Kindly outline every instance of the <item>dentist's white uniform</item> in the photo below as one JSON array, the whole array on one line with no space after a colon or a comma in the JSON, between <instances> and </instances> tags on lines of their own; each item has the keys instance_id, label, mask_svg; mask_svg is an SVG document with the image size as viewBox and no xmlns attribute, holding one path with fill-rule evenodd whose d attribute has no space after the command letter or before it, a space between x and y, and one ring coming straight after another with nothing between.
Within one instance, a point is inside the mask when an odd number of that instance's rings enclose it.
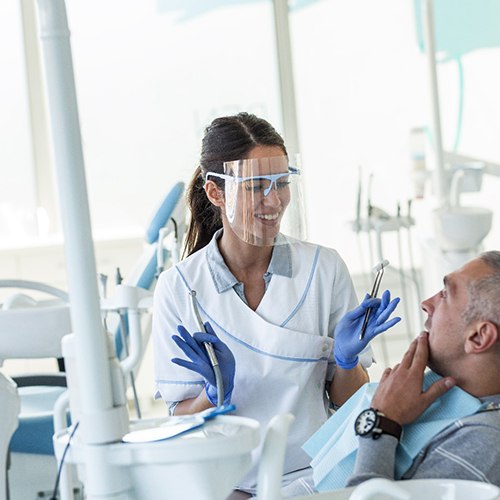
<instances>
[{"instance_id":1,"label":"dentist's white uniform","mask_svg":"<svg viewBox=\"0 0 500 500\"><path fill-rule=\"evenodd\" d=\"M196 397L204 387L204 382L198 374L170 362L171 357L186 357L171 339L180 323L192 333L199 330L193 311L189 291L195 289L203 321L209 321L217 335L231 350L236 360L236 371L231 402L236 405L236 414L259 420L263 434L268 422L276 414L290 412L296 417L289 434L284 470L285 474L309 467L310 459L300 447L328 419L325 383L332 378L334 370L332 337L335 326L345 313L358 305L350 276L344 262L335 250L303 242L294 242L291 246L292 278L273 275L263 298L256 311L249 308L232 288L221 293L217 292L206 259L206 247L162 274L156 288L153 321L156 395L169 402ZM253 489L256 482L256 466L238 486L243 489ZM360 358L364 366L371 364L371 352L369 348ZM254 455L254 464L258 461L259 449Z\"/></svg>"}]
</instances>

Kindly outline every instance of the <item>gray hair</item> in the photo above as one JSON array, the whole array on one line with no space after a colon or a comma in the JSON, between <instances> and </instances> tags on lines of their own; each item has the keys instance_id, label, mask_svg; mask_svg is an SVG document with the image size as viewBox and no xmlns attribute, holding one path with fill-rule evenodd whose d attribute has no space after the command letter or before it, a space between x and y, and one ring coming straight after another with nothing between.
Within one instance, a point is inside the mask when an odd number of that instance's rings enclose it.
<instances>
[{"instance_id":1,"label":"gray hair","mask_svg":"<svg viewBox=\"0 0 500 500\"><path fill-rule=\"evenodd\" d=\"M481 254L479 257L493 272L485 277L471 282L468 287L469 295L469 303L463 314L464 321L468 324L472 321L481 319L490 321L500 328L500 251L489 251Z\"/></svg>"}]
</instances>

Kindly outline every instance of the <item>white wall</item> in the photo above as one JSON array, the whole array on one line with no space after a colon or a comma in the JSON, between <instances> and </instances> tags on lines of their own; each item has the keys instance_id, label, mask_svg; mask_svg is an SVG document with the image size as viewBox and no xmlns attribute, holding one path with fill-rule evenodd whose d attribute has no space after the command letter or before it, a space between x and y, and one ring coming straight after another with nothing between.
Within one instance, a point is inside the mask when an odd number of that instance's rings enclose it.
<instances>
[{"instance_id":1,"label":"white wall","mask_svg":"<svg viewBox=\"0 0 500 500\"><path fill-rule=\"evenodd\" d=\"M0 244L9 236L20 237L33 232L35 226L34 213L35 209L32 164L33 159L30 135L26 76L24 64L24 53L22 43L19 3L14 0L0 3L0 70L1 75L0 82Z\"/></svg>"},{"instance_id":2,"label":"white wall","mask_svg":"<svg viewBox=\"0 0 500 500\"><path fill-rule=\"evenodd\" d=\"M179 13L162 7L162 2L113 1L109 2L69 0L68 7L73 36L74 57L92 210L96 214L94 224L101 227L142 223L172 184L179 180L188 181L196 165L203 130L215 116L248 109L279 123L279 115L274 53L272 47L272 22L270 6L260 3L210 12L203 16L183 20Z\"/></svg>"},{"instance_id":3,"label":"white wall","mask_svg":"<svg viewBox=\"0 0 500 500\"><path fill-rule=\"evenodd\" d=\"M126 1L67 0L93 224L98 232L135 229L139 233L169 187L177 180L188 180L197 160L203 129L214 116L248 110L264 116L281 129L271 1L182 3L169 0ZM363 270L348 221L354 219L359 166L365 195L369 176L373 174L371 202L394 215L398 201L404 208L412 193L409 154L409 130L429 123L428 92L424 57L417 48L412 1L392 0L353 0L346 2L319 0L295 3L291 21L299 123L310 239L339 249L354 273ZM1 113L0 130L3 139L0 154L0 238L15 238L31 224L34 208L31 158L19 17L13 2L3 2L0 34L9 51L2 52L1 102L8 113ZM473 52L464 57L465 99L461 152L500 161L500 103L498 97L500 48ZM458 80L455 66L451 63L439 67L445 147L452 147L457 113ZM488 177L480 194L465 196L465 202L496 208L495 199L500 180ZM485 246L500 247L498 216ZM388 237L388 254L396 253Z\"/></svg>"}]
</instances>

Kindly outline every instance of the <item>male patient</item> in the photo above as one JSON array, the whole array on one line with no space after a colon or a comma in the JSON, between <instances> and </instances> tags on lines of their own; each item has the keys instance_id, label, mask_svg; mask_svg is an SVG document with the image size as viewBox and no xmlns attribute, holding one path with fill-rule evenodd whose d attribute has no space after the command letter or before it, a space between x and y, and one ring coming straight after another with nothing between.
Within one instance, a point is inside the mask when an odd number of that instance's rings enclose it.
<instances>
[{"instance_id":1,"label":"male patient","mask_svg":"<svg viewBox=\"0 0 500 500\"><path fill-rule=\"evenodd\" d=\"M352 486L375 477L394 478L395 456L398 445L400 428L415 421L432 403L455 385L484 403L478 412L455 421L432 437L415 458L409 470L403 474L402 479L435 478L452 478L488 482L500 487L500 251L488 251L444 278L444 288L434 296L424 301L422 307L428 316L425 325L426 331L413 341L401 362L392 369L385 369L370 405L375 412L367 412L356 420L356 433L360 436L355 468L346 486ZM426 366L443 377L422 393L423 376ZM383 414L382 419L376 417L379 412Z\"/></svg>"}]
</instances>

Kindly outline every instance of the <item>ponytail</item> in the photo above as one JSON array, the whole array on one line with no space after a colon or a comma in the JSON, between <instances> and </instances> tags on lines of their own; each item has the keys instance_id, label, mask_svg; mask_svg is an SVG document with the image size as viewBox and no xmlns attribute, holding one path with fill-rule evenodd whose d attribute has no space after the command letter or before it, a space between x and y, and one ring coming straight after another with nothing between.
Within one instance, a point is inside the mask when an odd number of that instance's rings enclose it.
<instances>
[{"instance_id":1,"label":"ponytail","mask_svg":"<svg viewBox=\"0 0 500 500\"><path fill-rule=\"evenodd\" d=\"M197 166L187 191L187 200L191 213L191 217L187 232L183 253L183 257L187 257L208 244L216 231L222 227L222 221L220 215L220 209L212 204L209 200L204 189L204 180L201 172L201 168Z\"/></svg>"}]
</instances>

